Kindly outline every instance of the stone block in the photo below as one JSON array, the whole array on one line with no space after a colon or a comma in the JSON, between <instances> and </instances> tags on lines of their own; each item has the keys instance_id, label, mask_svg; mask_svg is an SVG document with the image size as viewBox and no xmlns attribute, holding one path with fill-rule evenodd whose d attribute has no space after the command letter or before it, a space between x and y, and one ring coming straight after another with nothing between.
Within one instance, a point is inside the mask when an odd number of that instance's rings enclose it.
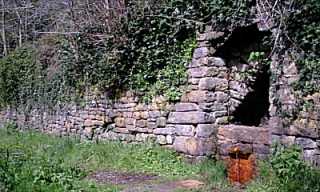
<instances>
[{"instance_id":1,"label":"stone block","mask_svg":"<svg viewBox=\"0 0 320 192\"><path fill-rule=\"evenodd\" d=\"M174 140L173 136L172 135L167 135L166 138L167 145L168 144L172 145Z\"/></svg>"},{"instance_id":2,"label":"stone block","mask_svg":"<svg viewBox=\"0 0 320 192\"><path fill-rule=\"evenodd\" d=\"M191 103L177 103L175 106L175 111L180 112L195 111L197 111L199 108L197 104Z\"/></svg>"},{"instance_id":3,"label":"stone block","mask_svg":"<svg viewBox=\"0 0 320 192\"><path fill-rule=\"evenodd\" d=\"M271 143L271 134L269 130L265 128L259 127L255 127L236 125L225 125L227 126L222 126L218 128L218 139L221 140L227 139L234 140L238 142L246 143L259 144L270 145Z\"/></svg>"},{"instance_id":4,"label":"stone block","mask_svg":"<svg viewBox=\"0 0 320 192\"><path fill-rule=\"evenodd\" d=\"M217 67L209 67L206 75L208 77L214 77L218 76L221 72L221 70Z\"/></svg>"},{"instance_id":5,"label":"stone block","mask_svg":"<svg viewBox=\"0 0 320 192\"><path fill-rule=\"evenodd\" d=\"M154 136L144 133L139 133L135 135L137 136L136 137L135 140L141 142L146 142L153 137L154 137Z\"/></svg>"},{"instance_id":6,"label":"stone block","mask_svg":"<svg viewBox=\"0 0 320 192\"><path fill-rule=\"evenodd\" d=\"M149 115L150 114L146 111L144 111L140 113L140 117L143 119L148 119Z\"/></svg>"},{"instance_id":7,"label":"stone block","mask_svg":"<svg viewBox=\"0 0 320 192\"><path fill-rule=\"evenodd\" d=\"M175 128L171 126L167 126L166 128L160 128L154 129L153 133L156 135L173 135L175 132Z\"/></svg>"},{"instance_id":8,"label":"stone block","mask_svg":"<svg viewBox=\"0 0 320 192\"><path fill-rule=\"evenodd\" d=\"M215 90L218 91L225 91L229 89L229 84L227 79L223 78L217 78L217 80Z\"/></svg>"},{"instance_id":9,"label":"stone block","mask_svg":"<svg viewBox=\"0 0 320 192\"><path fill-rule=\"evenodd\" d=\"M126 127L125 120L124 118L115 118L115 123L116 127Z\"/></svg>"},{"instance_id":10,"label":"stone block","mask_svg":"<svg viewBox=\"0 0 320 192\"><path fill-rule=\"evenodd\" d=\"M189 78L188 80L188 84L194 85L198 85L200 80L199 78Z\"/></svg>"},{"instance_id":11,"label":"stone block","mask_svg":"<svg viewBox=\"0 0 320 192\"><path fill-rule=\"evenodd\" d=\"M93 134L94 128L90 127L85 127L84 131L83 129L83 134L87 136L91 135L90 136Z\"/></svg>"},{"instance_id":12,"label":"stone block","mask_svg":"<svg viewBox=\"0 0 320 192\"><path fill-rule=\"evenodd\" d=\"M228 115L228 111L216 111L212 113L213 117L215 117L217 119L221 117L229 116Z\"/></svg>"},{"instance_id":13,"label":"stone block","mask_svg":"<svg viewBox=\"0 0 320 192\"><path fill-rule=\"evenodd\" d=\"M175 125L175 132L177 136L192 136L194 135L195 127L192 125Z\"/></svg>"},{"instance_id":14,"label":"stone block","mask_svg":"<svg viewBox=\"0 0 320 192\"><path fill-rule=\"evenodd\" d=\"M188 68L194 68L203 66L207 66L208 64L208 57L203 57L205 58L194 59L194 57L188 66Z\"/></svg>"},{"instance_id":15,"label":"stone block","mask_svg":"<svg viewBox=\"0 0 320 192\"><path fill-rule=\"evenodd\" d=\"M299 145L300 146L304 149L316 149L317 147L317 142L314 140L307 138L298 138L295 140L295 144Z\"/></svg>"},{"instance_id":16,"label":"stone block","mask_svg":"<svg viewBox=\"0 0 320 192\"><path fill-rule=\"evenodd\" d=\"M213 119L214 120L212 116L208 113L202 112L172 112L169 114L168 123L177 124L197 124L212 123Z\"/></svg>"},{"instance_id":17,"label":"stone block","mask_svg":"<svg viewBox=\"0 0 320 192\"><path fill-rule=\"evenodd\" d=\"M182 96L181 101L182 102L186 102L197 103L201 103L206 101L207 91L191 91L186 93Z\"/></svg>"},{"instance_id":18,"label":"stone block","mask_svg":"<svg viewBox=\"0 0 320 192\"><path fill-rule=\"evenodd\" d=\"M91 127L102 126L104 123L104 121L101 121L88 119L84 121L84 126L87 127ZM63 124L62 126L64 126Z\"/></svg>"},{"instance_id":19,"label":"stone block","mask_svg":"<svg viewBox=\"0 0 320 192\"><path fill-rule=\"evenodd\" d=\"M225 103L227 103L229 100L229 95L227 93L219 91L215 91L217 92L211 92L207 94L207 102Z\"/></svg>"},{"instance_id":20,"label":"stone block","mask_svg":"<svg viewBox=\"0 0 320 192\"><path fill-rule=\"evenodd\" d=\"M201 90L214 90L216 88L218 81L217 83L217 78L208 77L200 79L199 84L200 91Z\"/></svg>"},{"instance_id":21,"label":"stone block","mask_svg":"<svg viewBox=\"0 0 320 192\"><path fill-rule=\"evenodd\" d=\"M141 119L141 113L136 111L137 112L133 112L133 118L139 120L137 119Z\"/></svg>"},{"instance_id":22,"label":"stone block","mask_svg":"<svg viewBox=\"0 0 320 192\"><path fill-rule=\"evenodd\" d=\"M215 124L220 125L224 125L229 123L230 121L230 117L229 116L226 116L217 118L216 117Z\"/></svg>"},{"instance_id":23,"label":"stone block","mask_svg":"<svg viewBox=\"0 0 320 192\"><path fill-rule=\"evenodd\" d=\"M126 128L115 128L114 127L113 132L118 133L123 133L128 134L129 132L130 131Z\"/></svg>"},{"instance_id":24,"label":"stone block","mask_svg":"<svg viewBox=\"0 0 320 192\"><path fill-rule=\"evenodd\" d=\"M156 139L156 142L161 145L163 145L167 144L166 136L162 135L158 135Z\"/></svg>"},{"instance_id":25,"label":"stone block","mask_svg":"<svg viewBox=\"0 0 320 192\"><path fill-rule=\"evenodd\" d=\"M131 132L132 134L132 132L137 133L153 133L153 130L151 129L145 128L135 127L131 129L128 129L130 133Z\"/></svg>"},{"instance_id":26,"label":"stone block","mask_svg":"<svg viewBox=\"0 0 320 192\"><path fill-rule=\"evenodd\" d=\"M156 123L156 127L165 127L167 122L167 118L163 117L159 117L158 119L157 117Z\"/></svg>"},{"instance_id":27,"label":"stone block","mask_svg":"<svg viewBox=\"0 0 320 192\"><path fill-rule=\"evenodd\" d=\"M155 118L153 119L160 117L160 111L149 111L149 114L150 118Z\"/></svg>"},{"instance_id":28,"label":"stone block","mask_svg":"<svg viewBox=\"0 0 320 192\"><path fill-rule=\"evenodd\" d=\"M212 44L208 41L197 41L197 47L210 47L211 45Z\"/></svg>"},{"instance_id":29,"label":"stone block","mask_svg":"<svg viewBox=\"0 0 320 192\"><path fill-rule=\"evenodd\" d=\"M146 104L140 103L135 107L136 112L137 111L145 111L149 108L148 107Z\"/></svg>"},{"instance_id":30,"label":"stone block","mask_svg":"<svg viewBox=\"0 0 320 192\"><path fill-rule=\"evenodd\" d=\"M253 144L253 153L262 154L270 154L270 147L269 145L257 144Z\"/></svg>"},{"instance_id":31,"label":"stone block","mask_svg":"<svg viewBox=\"0 0 320 192\"><path fill-rule=\"evenodd\" d=\"M133 118L125 118L125 124L126 126L131 125L135 125L136 120Z\"/></svg>"},{"instance_id":32,"label":"stone block","mask_svg":"<svg viewBox=\"0 0 320 192\"><path fill-rule=\"evenodd\" d=\"M209 57L208 60L208 66L212 66L221 67L227 66L226 65L225 61L221 58L217 57Z\"/></svg>"},{"instance_id":33,"label":"stone block","mask_svg":"<svg viewBox=\"0 0 320 192\"><path fill-rule=\"evenodd\" d=\"M137 120L136 122L136 126L142 128L143 128L147 127L148 123L148 121L146 120Z\"/></svg>"},{"instance_id":34,"label":"stone block","mask_svg":"<svg viewBox=\"0 0 320 192\"><path fill-rule=\"evenodd\" d=\"M285 146L290 146L295 144L295 140L296 138L295 136L291 136L283 135L279 138L281 138L281 144Z\"/></svg>"},{"instance_id":35,"label":"stone block","mask_svg":"<svg viewBox=\"0 0 320 192\"><path fill-rule=\"evenodd\" d=\"M205 77L208 73L208 69L209 71L208 67L202 66L201 67L191 68L187 70L188 76L190 78L200 78Z\"/></svg>"},{"instance_id":36,"label":"stone block","mask_svg":"<svg viewBox=\"0 0 320 192\"><path fill-rule=\"evenodd\" d=\"M202 34L205 36L204 40L209 41L220 38L224 36L224 32L220 32L213 31L209 32Z\"/></svg>"},{"instance_id":37,"label":"stone block","mask_svg":"<svg viewBox=\"0 0 320 192\"><path fill-rule=\"evenodd\" d=\"M213 139L206 139L189 137L180 136L176 137L173 144L173 148L179 152L182 152L190 155L197 156L207 155L214 154L215 151L214 150L215 146L212 140Z\"/></svg>"},{"instance_id":38,"label":"stone block","mask_svg":"<svg viewBox=\"0 0 320 192\"><path fill-rule=\"evenodd\" d=\"M212 124L199 124L198 126L197 124L196 131L196 137L203 137L208 138L212 136L217 132L217 128Z\"/></svg>"},{"instance_id":39,"label":"stone block","mask_svg":"<svg viewBox=\"0 0 320 192\"><path fill-rule=\"evenodd\" d=\"M147 123L147 127L150 129L154 129L157 128L157 123L153 122L148 121L150 122Z\"/></svg>"},{"instance_id":40,"label":"stone block","mask_svg":"<svg viewBox=\"0 0 320 192\"><path fill-rule=\"evenodd\" d=\"M243 94L243 96L240 92L236 91L230 90L230 97L233 98L237 99L238 100L243 100L246 94Z\"/></svg>"},{"instance_id":41,"label":"stone block","mask_svg":"<svg viewBox=\"0 0 320 192\"><path fill-rule=\"evenodd\" d=\"M302 119L296 119L298 120L294 121L293 125L291 125L287 131L287 134L297 136L304 137L315 138L313 139L319 138L319 132L317 126L318 122L314 120Z\"/></svg>"},{"instance_id":42,"label":"stone block","mask_svg":"<svg viewBox=\"0 0 320 192\"><path fill-rule=\"evenodd\" d=\"M315 161L317 150L311 149L313 150L307 150L307 149L303 151L303 159L306 161L313 163L315 163Z\"/></svg>"},{"instance_id":43,"label":"stone block","mask_svg":"<svg viewBox=\"0 0 320 192\"><path fill-rule=\"evenodd\" d=\"M193 57L194 58L196 59L206 57L209 55L210 51L208 47L200 47L202 48L197 48L194 50Z\"/></svg>"}]
</instances>

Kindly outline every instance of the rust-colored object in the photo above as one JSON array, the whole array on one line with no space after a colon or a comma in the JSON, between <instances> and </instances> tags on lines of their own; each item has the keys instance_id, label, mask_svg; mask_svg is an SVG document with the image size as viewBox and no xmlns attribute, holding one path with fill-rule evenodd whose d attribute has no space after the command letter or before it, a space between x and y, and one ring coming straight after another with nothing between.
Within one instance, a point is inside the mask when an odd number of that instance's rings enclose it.
<instances>
[{"instance_id":1,"label":"rust-colored object","mask_svg":"<svg viewBox=\"0 0 320 192\"><path fill-rule=\"evenodd\" d=\"M236 183L245 184L251 180L252 180L255 174L255 158L253 154L249 152L241 151L239 147L232 147L229 154L228 167L228 177L231 182L235 184Z\"/></svg>"}]
</instances>

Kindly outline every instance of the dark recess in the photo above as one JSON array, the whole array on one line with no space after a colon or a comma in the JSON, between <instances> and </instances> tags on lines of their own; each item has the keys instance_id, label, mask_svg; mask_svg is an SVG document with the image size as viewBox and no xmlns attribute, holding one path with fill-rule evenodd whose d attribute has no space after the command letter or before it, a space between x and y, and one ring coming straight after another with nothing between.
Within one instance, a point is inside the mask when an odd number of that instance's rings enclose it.
<instances>
[{"instance_id":1,"label":"dark recess","mask_svg":"<svg viewBox=\"0 0 320 192\"><path fill-rule=\"evenodd\" d=\"M263 125L265 120L269 117L268 108L269 110L269 100L270 74L267 66L261 70L261 72L257 76L256 80L252 86L253 91L248 94L237 108L233 114L233 123L238 124L252 126L258 126Z\"/></svg>"},{"instance_id":2,"label":"dark recess","mask_svg":"<svg viewBox=\"0 0 320 192\"><path fill-rule=\"evenodd\" d=\"M228 66L230 67L234 65L244 64L248 64L248 60L247 60L249 56L252 51L260 51L269 52L269 46L264 43L264 39L270 37L271 33L268 31L259 31L259 30L256 24L245 27L241 27L234 30L226 42L220 47L219 47L214 55L223 58Z\"/></svg>"},{"instance_id":3,"label":"dark recess","mask_svg":"<svg viewBox=\"0 0 320 192\"><path fill-rule=\"evenodd\" d=\"M244 65L249 65L248 59L251 52L263 52L268 53L270 50L270 46L266 43L271 34L270 31L259 31L258 26L255 24L244 27L240 27L234 30L231 34L227 41L220 47L219 47L214 55L223 58L229 68L233 66L240 68ZM251 126L258 126L264 123L264 120L268 119L269 99L269 91L270 81L269 83L270 76L269 71L269 67L261 65L259 72L256 75L256 80L250 86L252 90L244 99L240 105L238 106L233 114L233 119L231 123L244 125Z\"/></svg>"}]
</instances>

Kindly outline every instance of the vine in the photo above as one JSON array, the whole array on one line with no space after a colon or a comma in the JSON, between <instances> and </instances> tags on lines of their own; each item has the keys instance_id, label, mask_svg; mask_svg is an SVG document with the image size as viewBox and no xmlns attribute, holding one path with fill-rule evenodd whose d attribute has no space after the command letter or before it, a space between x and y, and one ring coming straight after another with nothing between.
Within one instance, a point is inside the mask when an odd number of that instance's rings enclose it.
<instances>
[{"instance_id":1,"label":"vine","mask_svg":"<svg viewBox=\"0 0 320 192\"><path fill-rule=\"evenodd\" d=\"M216 31L231 31L237 27L252 23L255 4L254 0L233 1L229 0L209 0L199 1L163 0L159 1L151 0L149 1L127 1L126 6L126 13L120 17L121 22L117 21L120 25L114 30L100 24L94 24L79 26L79 33L62 37L53 38L51 48L45 48L35 45L35 59L22 63L28 64L33 71L25 73L30 79L24 78L17 81L15 75L0 80L2 84L1 92L2 106L11 105L13 101L18 101L16 104L36 101L53 106L59 103L83 96L90 89L97 88L102 91L113 90L113 92L130 89L142 93L146 102L156 95L165 95L171 102L179 99L186 80L186 64L190 62L192 51L195 46L195 37L196 31L204 26L211 24ZM7 64L1 64L2 74L19 74ZM0 60L5 63L10 57L14 60L24 59L23 54L15 57L9 56ZM19 64L14 61L9 62L19 69ZM39 41L52 38L43 36ZM51 50L49 54L44 50ZM13 82L8 84L8 79ZM31 90L29 92L23 89ZM20 98L12 97L14 95Z\"/></svg>"}]
</instances>

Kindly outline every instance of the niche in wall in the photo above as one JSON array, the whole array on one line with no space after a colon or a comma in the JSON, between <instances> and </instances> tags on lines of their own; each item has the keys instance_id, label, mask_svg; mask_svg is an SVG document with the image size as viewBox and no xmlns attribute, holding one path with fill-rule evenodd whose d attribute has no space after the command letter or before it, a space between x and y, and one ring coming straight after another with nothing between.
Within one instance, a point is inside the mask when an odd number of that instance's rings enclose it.
<instances>
[{"instance_id":1,"label":"niche in wall","mask_svg":"<svg viewBox=\"0 0 320 192\"><path fill-rule=\"evenodd\" d=\"M244 27L240 27L234 30L224 44L217 49L215 56L223 58L227 66L231 73L244 72L254 64L249 61L249 57L252 52L262 52L266 53L270 52L270 47L264 43L265 38L269 38L271 34L269 31L259 31L258 26L255 24ZM269 67L260 63L255 63L257 69L257 73L253 75L253 81L246 83L250 91L236 108L230 115L233 116L231 123L250 126L258 126L264 123L264 122L269 116L269 96L270 78Z\"/></svg>"}]
</instances>

